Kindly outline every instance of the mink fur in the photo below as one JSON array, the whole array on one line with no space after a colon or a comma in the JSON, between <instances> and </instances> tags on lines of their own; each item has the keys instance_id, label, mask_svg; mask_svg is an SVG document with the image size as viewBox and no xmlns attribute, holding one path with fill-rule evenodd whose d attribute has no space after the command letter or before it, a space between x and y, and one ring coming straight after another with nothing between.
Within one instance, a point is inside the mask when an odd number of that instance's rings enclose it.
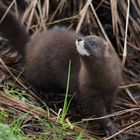
<instances>
[{"instance_id":1,"label":"mink fur","mask_svg":"<svg viewBox=\"0 0 140 140\"><path fill-rule=\"evenodd\" d=\"M71 69L70 86L69 92L73 93L76 92L76 97L75 97L77 105L80 106L81 111L84 116L89 117L93 116L100 117L106 115L110 113L113 101L116 96L119 86L121 82L121 66L119 58L116 53L112 46L103 39L96 36L92 36L82 37L82 41L85 43L79 48L79 53L76 44L76 39L79 44L81 40L77 38L82 35L77 34L73 31L62 28L53 29L44 31L38 34L30 40L30 38L23 25L17 19L12 12L8 12L8 13L4 19L0 24L0 31L4 37L8 39L14 49L18 50L23 56L25 63L25 75L28 81L34 86L40 89L48 91L65 91L66 87L69 61L70 59L72 63ZM100 120L101 127L102 126L106 132L107 130L111 135L113 129L110 118L107 118ZM0 20L6 11L6 8L1 5L0 8ZM80 51L84 51L81 53ZM86 51L87 53L84 55Z\"/></svg>"}]
</instances>

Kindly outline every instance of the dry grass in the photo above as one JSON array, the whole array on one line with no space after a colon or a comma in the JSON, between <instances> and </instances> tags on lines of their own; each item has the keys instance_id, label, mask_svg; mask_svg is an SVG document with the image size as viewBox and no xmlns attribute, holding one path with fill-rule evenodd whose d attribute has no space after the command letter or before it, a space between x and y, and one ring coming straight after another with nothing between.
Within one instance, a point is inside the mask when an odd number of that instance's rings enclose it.
<instances>
[{"instance_id":1,"label":"dry grass","mask_svg":"<svg viewBox=\"0 0 140 140\"><path fill-rule=\"evenodd\" d=\"M56 26L65 26L73 29L77 32L81 32L86 35L95 34L105 38L107 40L112 43L119 55L122 61L123 66L123 80L119 95L116 100L114 104L113 109L114 113L105 117L113 116L114 120L113 122L117 127L119 131L114 135L123 134L127 140L132 139L140 139L140 45L140 4L139 0L131 1L133 0L109 0L111 1L105 0L81 0L70 0L72 1L64 0L45 0L44 4L41 6L40 0L28 0L26 10L23 12L19 12L17 9L16 4L13 4L13 6L17 15L25 25L28 31L33 35L37 34L43 30ZM0 80L1 84L6 83L14 84L14 85L27 93L24 96L30 100L26 102L22 102L17 98L12 98L4 94L3 88L1 88L0 101L0 105L3 109L16 116L16 115L20 116L30 110L34 110L28 113L30 117L25 119L25 122L34 118L38 119L43 117L47 115L49 120L53 121L57 121L57 113L50 111L49 115L43 108L34 107L45 103L36 95L36 91L29 87L23 78L18 78L19 72L7 65L18 61L19 59L18 55L16 55L8 51L4 48L2 48L0 53L2 58L0 61ZM82 131L79 127L74 126L75 131ZM85 139L91 139L91 135L87 134ZM65 139L70 139L69 136ZM100 133L97 135L101 137Z\"/></svg>"}]
</instances>

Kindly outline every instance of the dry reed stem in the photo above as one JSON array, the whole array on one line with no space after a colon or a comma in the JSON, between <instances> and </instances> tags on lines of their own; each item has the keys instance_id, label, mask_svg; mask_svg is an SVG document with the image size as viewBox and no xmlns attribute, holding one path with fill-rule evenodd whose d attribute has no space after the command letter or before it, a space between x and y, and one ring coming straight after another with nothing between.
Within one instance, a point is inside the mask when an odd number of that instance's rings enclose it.
<instances>
[{"instance_id":1,"label":"dry reed stem","mask_svg":"<svg viewBox=\"0 0 140 140\"><path fill-rule=\"evenodd\" d=\"M129 15L130 11L129 13L130 9L130 0L127 0L128 4L127 12L126 19L125 33L124 47L123 54L122 65L124 66L126 61L127 55L127 39L128 29L129 19Z\"/></svg>"},{"instance_id":2,"label":"dry reed stem","mask_svg":"<svg viewBox=\"0 0 140 140\"><path fill-rule=\"evenodd\" d=\"M102 31L103 34L106 40L111 44L112 44L110 41L110 40L107 35L98 17L92 4L90 5L93 13L96 19L101 31Z\"/></svg>"},{"instance_id":3,"label":"dry reed stem","mask_svg":"<svg viewBox=\"0 0 140 140\"><path fill-rule=\"evenodd\" d=\"M92 118L93 117L86 119L82 119L82 123L83 122L91 121L92 119L92 121L97 120L103 119L111 117L123 115L127 113L140 110L140 106L138 107L133 108L129 109L126 109L116 112L113 113L108 115L102 116L104 117Z\"/></svg>"},{"instance_id":4,"label":"dry reed stem","mask_svg":"<svg viewBox=\"0 0 140 140\"><path fill-rule=\"evenodd\" d=\"M132 95L129 89L127 88L125 88L126 93L127 93L133 102L138 106L139 106L139 105Z\"/></svg>"},{"instance_id":5,"label":"dry reed stem","mask_svg":"<svg viewBox=\"0 0 140 140\"><path fill-rule=\"evenodd\" d=\"M2 22L11 8L15 2L15 0L14 0L7 9L7 10L3 16L0 20L0 24Z\"/></svg>"},{"instance_id":6,"label":"dry reed stem","mask_svg":"<svg viewBox=\"0 0 140 140\"><path fill-rule=\"evenodd\" d=\"M88 0L82 10L81 10L79 15L81 16L81 17L78 23L76 30L77 33L79 33L81 27L85 17L90 4L91 4L91 1L93 0Z\"/></svg>"}]
</instances>

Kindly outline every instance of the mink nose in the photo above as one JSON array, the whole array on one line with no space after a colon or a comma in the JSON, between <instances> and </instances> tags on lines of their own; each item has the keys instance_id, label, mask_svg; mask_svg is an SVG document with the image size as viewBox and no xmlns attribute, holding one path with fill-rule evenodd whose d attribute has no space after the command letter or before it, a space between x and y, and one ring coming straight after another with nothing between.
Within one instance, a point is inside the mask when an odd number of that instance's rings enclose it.
<instances>
[{"instance_id":1,"label":"mink nose","mask_svg":"<svg viewBox=\"0 0 140 140\"><path fill-rule=\"evenodd\" d=\"M83 40L80 36L77 40L79 42L81 42Z\"/></svg>"}]
</instances>

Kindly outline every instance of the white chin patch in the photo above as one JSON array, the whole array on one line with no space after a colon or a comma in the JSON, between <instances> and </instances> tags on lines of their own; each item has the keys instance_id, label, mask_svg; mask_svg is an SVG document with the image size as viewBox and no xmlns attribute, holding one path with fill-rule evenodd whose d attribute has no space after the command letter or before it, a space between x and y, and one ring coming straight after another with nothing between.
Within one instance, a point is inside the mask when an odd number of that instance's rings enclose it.
<instances>
[{"instance_id":1,"label":"white chin patch","mask_svg":"<svg viewBox=\"0 0 140 140\"><path fill-rule=\"evenodd\" d=\"M83 56L90 56L89 52L84 48L84 40L79 42L76 40L76 46L78 47L76 47L79 54Z\"/></svg>"}]
</instances>

